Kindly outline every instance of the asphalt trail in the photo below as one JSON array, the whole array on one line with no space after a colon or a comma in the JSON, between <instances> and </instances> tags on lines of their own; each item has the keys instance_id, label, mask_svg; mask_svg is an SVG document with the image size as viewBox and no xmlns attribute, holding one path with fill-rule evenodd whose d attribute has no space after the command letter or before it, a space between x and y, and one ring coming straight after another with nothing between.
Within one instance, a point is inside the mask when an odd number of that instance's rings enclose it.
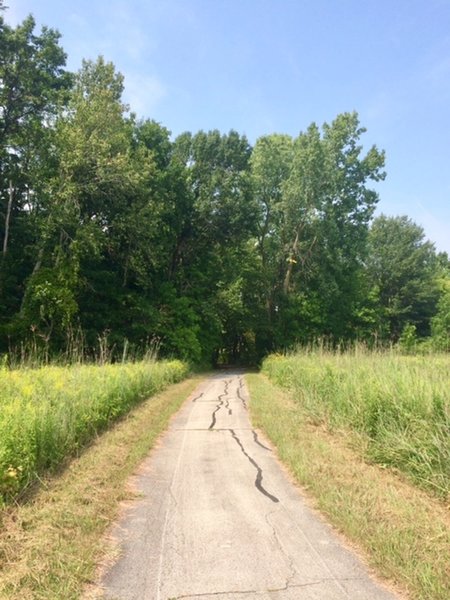
<instances>
[{"instance_id":1,"label":"asphalt trail","mask_svg":"<svg viewBox=\"0 0 450 600\"><path fill-rule=\"evenodd\" d=\"M103 597L112 600L251 600L392 600L396 597L373 580L362 563L340 541L330 528L306 506L299 491L287 479L267 441L253 429L248 416L249 399L243 375L239 372L226 371L208 378L197 388L173 420L161 443L144 462L133 482L141 496L131 505L112 533L120 550L119 558L104 575L102 581Z\"/></svg>"}]
</instances>

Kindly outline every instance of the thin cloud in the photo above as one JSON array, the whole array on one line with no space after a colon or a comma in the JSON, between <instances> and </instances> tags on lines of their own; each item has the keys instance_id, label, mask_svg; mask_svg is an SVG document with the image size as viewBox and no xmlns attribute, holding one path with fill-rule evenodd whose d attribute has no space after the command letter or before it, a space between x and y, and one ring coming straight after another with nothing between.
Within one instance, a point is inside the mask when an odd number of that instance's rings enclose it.
<instances>
[{"instance_id":1,"label":"thin cloud","mask_svg":"<svg viewBox=\"0 0 450 600\"><path fill-rule=\"evenodd\" d=\"M365 113L370 120L375 120L382 119L386 117L391 113L393 106L393 99L386 91L382 91L377 93L371 98L367 107Z\"/></svg>"},{"instance_id":2,"label":"thin cloud","mask_svg":"<svg viewBox=\"0 0 450 600\"><path fill-rule=\"evenodd\" d=\"M119 5L115 4L102 11L102 19L104 23L104 29L102 33L103 41L105 45L105 49L113 50L115 54L119 53L134 61L141 61L149 55L155 48L155 40L149 36L142 26L142 21L139 17L139 12L123 4Z\"/></svg>"},{"instance_id":3,"label":"thin cloud","mask_svg":"<svg viewBox=\"0 0 450 600\"><path fill-rule=\"evenodd\" d=\"M25 19L29 14L34 12L31 6L26 3L16 1L14 4L10 1L6 3L6 9L3 13L3 17L8 24L15 27Z\"/></svg>"},{"instance_id":4,"label":"thin cloud","mask_svg":"<svg viewBox=\"0 0 450 600\"><path fill-rule=\"evenodd\" d=\"M125 88L123 96L125 101L129 106L131 111L136 113L140 117L144 117L151 118L160 103L167 94L167 90L164 84L155 76L143 76L136 73L125 74Z\"/></svg>"},{"instance_id":5,"label":"thin cloud","mask_svg":"<svg viewBox=\"0 0 450 600\"><path fill-rule=\"evenodd\" d=\"M446 223L427 208L422 203L417 200L416 204L419 209L417 216L418 218L418 222L422 225L429 240L434 243L438 251L444 251L450 254L450 241L448 227Z\"/></svg>"},{"instance_id":6,"label":"thin cloud","mask_svg":"<svg viewBox=\"0 0 450 600\"><path fill-rule=\"evenodd\" d=\"M450 96L450 55L447 56L435 62L430 68L427 74L427 82L432 88L435 94L442 100L447 100Z\"/></svg>"}]
</instances>

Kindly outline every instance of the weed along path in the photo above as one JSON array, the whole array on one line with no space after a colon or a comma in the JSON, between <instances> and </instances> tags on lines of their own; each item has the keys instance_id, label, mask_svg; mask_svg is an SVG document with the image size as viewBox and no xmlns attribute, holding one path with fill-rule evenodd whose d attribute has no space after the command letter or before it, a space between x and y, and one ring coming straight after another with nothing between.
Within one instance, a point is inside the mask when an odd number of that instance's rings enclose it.
<instances>
[{"instance_id":1,"label":"weed along path","mask_svg":"<svg viewBox=\"0 0 450 600\"><path fill-rule=\"evenodd\" d=\"M305 505L299 492L288 480L267 443L251 426L247 410L249 400L243 375L236 371L226 371L209 377L197 388L174 419L160 444L143 464L134 482L139 494L112 532L119 549L118 560L102 575L103 598L119 600L216 600L220 599L323 600L388 600L396 597L371 579L365 568L328 527Z\"/></svg>"}]
</instances>

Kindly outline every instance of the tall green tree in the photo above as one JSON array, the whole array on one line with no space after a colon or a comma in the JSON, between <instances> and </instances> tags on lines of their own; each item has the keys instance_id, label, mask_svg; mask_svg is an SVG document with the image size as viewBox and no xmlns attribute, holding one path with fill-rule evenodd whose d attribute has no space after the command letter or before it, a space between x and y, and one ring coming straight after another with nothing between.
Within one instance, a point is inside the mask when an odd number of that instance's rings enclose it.
<instances>
[{"instance_id":1,"label":"tall green tree","mask_svg":"<svg viewBox=\"0 0 450 600\"><path fill-rule=\"evenodd\" d=\"M431 330L433 347L439 350L450 351L450 277L444 284L439 297L436 314L431 318Z\"/></svg>"},{"instance_id":2,"label":"tall green tree","mask_svg":"<svg viewBox=\"0 0 450 600\"><path fill-rule=\"evenodd\" d=\"M100 58L95 63L86 61L77 76L68 104L56 122L54 149L55 172L41 192L38 223L39 231L35 264L24 295L21 313L24 323L29 323L46 339L63 334L78 312L78 297L81 290L87 286L94 292L103 286L98 279L105 268L104 262L107 251L111 248L117 222L123 219L129 201L139 194L147 169L145 161L135 164L131 149L132 126L124 116L126 108L121 101L122 77L115 72L113 65ZM94 261L97 268L88 275L87 268L91 269Z\"/></svg>"},{"instance_id":3,"label":"tall green tree","mask_svg":"<svg viewBox=\"0 0 450 600\"><path fill-rule=\"evenodd\" d=\"M363 262L366 254L368 227L378 201L378 195L370 186L370 182L378 182L385 178L384 165L385 159L384 152L373 146L364 154L361 139L366 130L360 125L357 112L339 114L330 125L325 124L323 130L323 138L325 165L324 197L321 209L320 225L317 236L317 262L314 268L312 283L321 300L324 315L322 333L329 334L336 338L348 338L355 335L356 317L364 300L361 284Z\"/></svg>"},{"instance_id":4,"label":"tall green tree","mask_svg":"<svg viewBox=\"0 0 450 600\"><path fill-rule=\"evenodd\" d=\"M283 229L284 215L284 192L286 183L291 173L294 154L294 141L289 135L272 134L258 139L253 150L251 158L251 170L253 194L258 206L258 214L255 247L257 276L253 276L253 288L260 298L254 310L261 312L256 324L256 344L260 355L273 348L273 333L274 319L278 308L282 277L286 266L285 246Z\"/></svg>"},{"instance_id":5,"label":"tall green tree","mask_svg":"<svg viewBox=\"0 0 450 600\"><path fill-rule=\"evenodd\" d=\"M439 297L436 314L432 317L431 322L432 346L439 350L450 351L450 260L447 253L443 252L437 254L437 283L439 290Z\"/></svg>"},{"instance_id":6,"label":"tall green tree","mask_svg":"<svg viewBox=\"0 0 450 600\"><path fill-rule=\"evenodd\" d=\"M207 357L221 348L222 340L227 339L226 347L234 346L245 337L241 328L242 320L236 318L236 292L240 287L241 266L249 238L255 234L257 207L252 192L249 170L251 148L246 138L233 131L225 136L216 131L182 134L175 142L175 156L185 165L190 205L190 219L177 246L177 256L179 289L189 296L200 317L199 337Z\"/></svg>"},{"instance_id":7,"label":"tall green tree","mask_svg":"<svg viewBox=\"0 0 450 600\"><path fill-rule=\"evenodd\" d=\"M369 235L369 253L367 261L367 272L373 292L372 297L375 302L378 319L378 331L382 338L396 342L407 324L414 325L419 336L430 335L430 319L435 314L438 297L438 289L436 281L436 256L433 244L426 240L423 229L405 216L391 217L381 215L374 220Z\"/></svg>"},{"instance_id":8,"label":"tall green tree","mask_svg":"<svg viewBox=\"0 0 450 600\"><path fill-rule=\"evenodd\" d=\"M64 70L66 56L59 44L59 33L52 29L43 28L40 34L35 33L35 20L30 16L15 28L8 25L0 11L0 242L0 309L3 315L14 315L20 305L24 281L29 271L35 237L34 211L39 189L52 167L48 157L52 141L54 120L60 106L64 104L72 79L70 74ZM0 327L7 325L4 317L0 318Z\"/></svg>"},{"instance_id":9,"label":"tall green tree","mask_svg":"<svg viewBox=\"0 0 450 600\"><path fill-rule=\"evenodd\" d=\"M359 298L359 275L366 246L368 224L378 199L377 194L368 187L368 182L383 179L384 154L373 147L364 155L359 140L365 130L361 127L356 113L344 113L320 130L314 123L293 141L286 137L279 136L258 140L252 159L252 172L256 197L260 205L260 236L257 244L263 265L271 265L270 269L263 268L270 290L267 294L272 334L275 345L286 344L323 334L339 337L351 335ZM266 255L270 247L270 261Z\"/></svg>"}]
</instances>

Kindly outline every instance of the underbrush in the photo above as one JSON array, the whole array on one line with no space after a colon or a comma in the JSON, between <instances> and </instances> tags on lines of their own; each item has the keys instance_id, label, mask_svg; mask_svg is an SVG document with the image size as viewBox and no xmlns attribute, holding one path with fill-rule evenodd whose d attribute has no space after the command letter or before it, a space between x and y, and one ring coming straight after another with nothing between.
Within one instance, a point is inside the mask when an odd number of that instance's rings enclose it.
<instances>
[{"instance_id":1,"label":"underbrush","mask_svg":"<svg viewBox=\"0 0 450 600\"><path fill-rule=\"evenodd\" d=\"M450 361L449 355L402 356L392 353L372 353L357 348L351 352L334 353L321 350L300 352L286 356L272 355L264 361L262 370L273 382L293 392L294 397L314 424L325 424L331 431L352 430L366 457L375 463L401 471L420 487L444 499L448 498L450 487Z\"/></svg>"},{"instance_id":2,"label":"underbrush","mask_svg":"<svg viewBox=\"0 0 450 600\"><path fill-rule=\"evenodd\" d=\"M38 369L0 370L0 503L15 498L39 478L41 474L62 464L66 458L75 454L113 421L126 413L139 402L186 376L188 370L186 365L179 361L143 361L136 363L97 366L43 367Z\"/></svg>"}]
</instances>

